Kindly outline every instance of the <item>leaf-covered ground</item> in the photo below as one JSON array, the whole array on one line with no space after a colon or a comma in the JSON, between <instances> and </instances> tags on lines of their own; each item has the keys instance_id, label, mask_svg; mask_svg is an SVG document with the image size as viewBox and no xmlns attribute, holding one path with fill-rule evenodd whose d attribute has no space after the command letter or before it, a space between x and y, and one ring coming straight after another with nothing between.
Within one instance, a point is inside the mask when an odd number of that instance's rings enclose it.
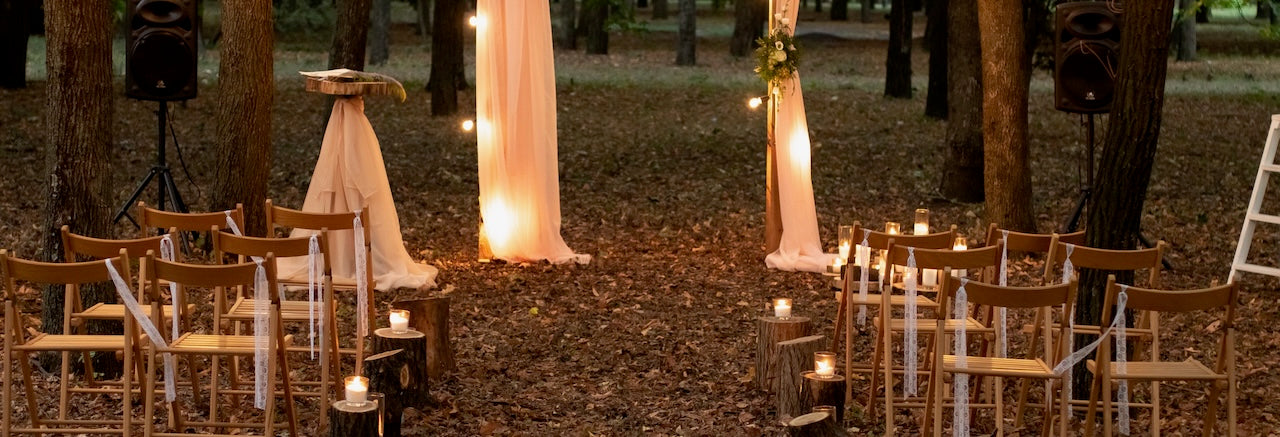
<instances>
[{"instance_id":1,"label":"leaf-covered ground","mask_svg":"<svg viewBox=\"0 0 1280 437\"><path fill-rule=\"evenodd\" d=\"M405 413L409 435L777 435L772 399L745 382L753 371L754 323L770 296L793 296L797 312L815 318L829 336L835 301L819 275L768 270L763 264L764 114L746 109L745 98L761 92L748 60L728 57L724 16L704 20L710 33L699 40L700 67L675 68L673 20L650 23L650 33L614 35L611 56L557 53L560 176L564 238L574 250L594 256L590 265L476 263L477 178L474 137L457 129L465 117L429 117L425 53L407 27L398 30L390 71L412 88L406 104L371 98L365 107L380 140L407 247L414 256L441 268L436 291L401 290L378 296L379 308L400 297L445 293L453 299L452 326L459 371L431 387L439 408ZM1229 47L1254 56L1276 54L1275 44L1226 25L1201 29L1205 47L1224 47L1198 64L1172 65L1160 147L1142 222L1147 235L1171 244L1168 287L1197 287L1225 279L1271 115L1280 103L1274 91L1280 64L1268 57L1239 57ZM981 205L948 203L935 194L944 152L945 122L923 118L925 54L915 55L917 97L908 101L882 98L884 23L839 25L850 39L804 36L807 65L803 67L812 146L814 192L824 243L831 246L838 223L908 221L914 208L930 207L935 227L954 223L976 242L985 228ZM44 189L44 83L36 81L26 90L0 92L0 159L6 171L0 183L0 244L28 257L36 253ZM325 58L316 45L281 44L278 58L271 196L283 205L300 205L321 141L325 98L304 92L294 70L321 67ZM1059 229L1077 200L1085 136L1078 117L1051 108L1052 85L1042 71L1034 79L1030 111L1034 204L1041 232ZM1274 391L1280 359L1274 279L1246 275L1239 321L1240 419L1243 435L1280 433L1280 404ZM173 122L191 176L175 169L181 188L196 209L203 209L211 187L218 87L211 83L196 100L175 106ZM121 98L116 101L116 132L112 155L113 205L123 200L151 164L154 140L153 105ZM1196 435L1206 390L1189 385L1166 388L1165 430L1173 435ZM1173 355L1213 353L1207 317L1165 319L1164 348ZM1263 227L1253 256L1260 262L1276 262L1276 229ZM880 429L878 422L855 412L853 424L863 433ZM313 401L299 403L307 422L318 413ZM111 408L111 402L96 398L83 405L86 410ZM40 304L29 294L21 307L33 312ZM469 92L461 106L474 108Z\"/></svg>"}]
</instances>

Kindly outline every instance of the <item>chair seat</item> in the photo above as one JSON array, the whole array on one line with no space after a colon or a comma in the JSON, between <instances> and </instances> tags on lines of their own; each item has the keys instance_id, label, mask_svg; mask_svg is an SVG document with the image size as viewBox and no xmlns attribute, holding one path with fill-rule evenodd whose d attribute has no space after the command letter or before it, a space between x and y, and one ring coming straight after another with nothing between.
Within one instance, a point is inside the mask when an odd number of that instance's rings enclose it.
<instances>
[{"instance_id":1,"label":"chair seat","mask_svg":"<svg viewBox=\"0 0 1280 437\"><path fill-rule=\"evenodd\" d=\"M882 304L882 295L869 293L865 299L861 298L856 291L851 291L850 296L850 301L851 305L878 305ZM939 305L933 300L921 295L916 295L916 305L923 307L935 308ZM895 306L904 306L906 303L906 295L895 294L890 296L890 305Z\"/></svg>"},{"instance_id":2,"label":"chair seat","mask_svg":"<svg viewBox=\"0 0 1280 437\"><path fill-rule=\"evenodd\" d=\"M124 350L125 340L123 335L58 335L41 333L23 344L14 346L14 350L35 351L120 351Z\"/></svg>"},{"instance_id":3,"label":"chair seat","mask_svg":"<svg viewBox=\"0 0 1280 437\"><path fill-rule=\"evenodd\" d=\"M1033 377L1046 378L1057 377L1042 359L999 358L967 356L965 367L956 367L956 355L943 355L943 370L948 372L983 375L1011 377Z\"/></svg>"},{"instance_id":4,"label":"chair seat","mask_svg":"<svg viewBox=\"0 0 1280 437\"><path fill-rule=\"evenodd\" d=\"M972 333L976 332L981 333L987 333L994 332L994 329L984 326L981 322L971 317L969 317L964 320L966 332ZM917 318L917 330L921 332L932 332L936 331L937 323L937 319L931 318ZM895 332L900 332L905 330L905 319L893 318L890 322L889 329ZM948 319L944 328L946 332L953 332L961 326L962 321L955 319ZM880 323L879 317L875 317L873 321L874 326L879 327Z\"/></svg>"},{"instance_id":5,"label":"chair seat","mask_svg":"<svg viewBox=\"0 0 1280 437\"><path fill-rule=\"evenodd\" d=\"M72 318L79 318L97 320L122 320L128 310L123 304L110 304L100 303L94 305L82 312L72 314ZM164 305L161 310L165 320L169 320L172 316L172 305ZM145 304L142 308L143 312L150 318L155 319L152 312L152 306ZM194 304L189 304L185 306L189 313L195 309Z\"/></svg>"},{"instance_id":6,"label":"chair seat","mask_svg":"<svg viewBox=\"0 0 1280 437\"><path fill-rule=\"evenodd\" d=\"M305 321L310 320L311 314L309 311L310 302L306 301L299 301L285 300L281 302L280 311L280 315L283 321ZM224 315L225 318L236 320L252 320L254 316L255 299L237 298L238 299ZM316 317L319 317L324 308L323 302L318 301L314 305Z\"/></svg>"},{"instance_id":7,"label":"chair seat","mask_svg":"<svg viewBox=\"0 0 1280 437\"><path fill-rule=\"evenodd\" d=\"M1101 329L1096 325L1084 325L1078 324L1071 327L1074 334L1089 335L1100 335ZM1141 328L1126 328L1126 334L1139 336L1143 338L1150 337L1153 330ZM1035 325L1031 324L1024 324L1021 329L1023 333L1029 334L1033 332ZM1061 328L1061 324L1056 322L1051 326L1055 332Z\"/></svg>"},{"instance_id":8,"label":"chair seat","mask_svg":"<svg viewBox=\"0 0 1280 437\"><path fill-rule=\"evenodd\" d=\"M298 288L306 289L309 285L305 270L299 274L291 277L282 277L278 278L278 283L291 289ZM357 284L354 278L350 278L332 277L332 284L334 289L351 290L356 289ZM373 287L372 280L369 286Z\"/></svg>"},{"instance_id":9,"label":"chair seat","mask_svg":"<svg viewBox=\"0 0 1280 437\"><path fill-rule=\"evenodd\" d=\"M252 355L255 351L255 338L251 335L225 335L195 334L189 333L182 336L171 344L167 351L174 352L203 353L212 353L236 355ZM286 336L286 346L291 340L290 336Z\"/></svg>"},{"instance_id":10,"label":"chair seat","mask_svg":"<svg viewBox=\"0 0 1280 437\"><path fill-rule=\"evenodd\" d=\"M1228 375L1217 373L1196 360L1190 358L1181 362L1128 361L1126 365L1127 371L1123 379L1136 380L1226 380ZM1113 378L1120 378L1116 363L1112 361L1110 370ZM1096 361L1088 360L1086 364L1088 370L1096 374Z\"/></svg>"}]
</instances>

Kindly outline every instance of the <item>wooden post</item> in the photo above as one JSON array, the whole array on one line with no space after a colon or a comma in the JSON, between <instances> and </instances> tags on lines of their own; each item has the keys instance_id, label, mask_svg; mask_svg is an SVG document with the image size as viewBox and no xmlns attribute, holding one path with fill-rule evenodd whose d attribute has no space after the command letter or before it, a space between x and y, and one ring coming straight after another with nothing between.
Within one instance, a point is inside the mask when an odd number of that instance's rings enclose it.
<instances>
[{"instance_id":1,"label":"wooden post","mask_svg":"<svg viewBox=\"0 0 1280 437\"><path fill-rule=\"evenodd\" d=\"M837 373L834 377L824 378L813 372L803 372L802 376L803 380L800 387L800 399L802 411L810 410L816 406L825 405L834 406L836 410L836 423L840 425L844 424L845 396L846 381L843 376Z\"/></svg>"},{"instance_id":2,"label":"wooden post","mask_svg":"<svg viewBox=\"0 0 1280 437\"><path fill-rule=\"evenodd\" d=\"M776 370L774 376L777 398L777 415L784 420L808 412L810 408L805 406L801 396L802 384L802 374L814 370L814 353L823 350L825 339L824 335L814 335L777 343L778 348Z\"/></svg>"},{"instance_id":3,"label":"wooden post","mask_svg":"<svg viewBox=\"0 0 1280 437\"><path fill-rule=\"evenodd\" d=\"M829 417L829 414L825 412L814 412L797 417L787 422L787 428L788 436L793 437L842 437L849 436L848 432Z\"/></svg>"},{"instance_id":4,"label":"wooden post","mask_svg":"<svg viewBox=\"0 0 1280 437\"><path fill-rule=\"evenodd\" d=\"M410 330L405 333L397 334L389 328L380 328L375 331L373 345L375 353L379 353L402 349L401 353L386 357L381 357L376 363L388 369L380 369L379 372L388 372L395 379L390 388L383 392L387 398L398 398L399 405L403 407L412 407L422 410L432 403L428 387L427 367L422 364L426 362L426 335L416 330Z\"/></svg>"},{"instance_id":5,"label":"wooden post","mask_svg":"<svg viewBox=\"0 0 1280 437\"><path fill-rule=\"evenodd\" d=\"M757 324L758 329L755 382L758 388L771 392L774 388L775 368L777 361L778 343L807 335L811 332L812 327L809 317L792 317L785 319L774 317L759 317Z\"/></svg>"},{"instance_id":6,"label":"wooden post","mask_svg":"<svg viewBox=\"0 0 1280 437\"><path fill-rule=\"evenodd\" d=\"M365 402L361 404L355 404L344 401L335 401L329 409L330 421L330 437L379 437L379 426L378 409L375 402Z\"/></svg>"},{"instance_id":7,"label":"wooden post","mask_svg":"<svg viewBox=\"0 0 1280 437\"><path fill-rule=\"evenodd\" d=\"M403 380L401 376L409 373L408 363L400 355L404 349L396 349L376 354L365 358L365 370L370 382L369 388L371 392L382 393L384 402L382 414L382 437L400 437L401 433L403 405L401 392Z\"/></svg>"},{"instance_id":8,"label":"wooden post","mask_svg":"<svg viewBox=\"0 0 1280 437\"><path fill-rule=\"evenodd\" d=\"M776 125L779 95L775 94L774 84L767 84L768 91L767 106L767 157L766 216L765 226L766 236L766 254L775 252L778 248L783 230L780 209L780 203L778 191ZM776 25L776 21L774 17L776 6L774 0L769 0L767 19L767 30L771 35Z\"/></svg>"},{"instance_id":9,"label":"wooden post","mask_svg":"<svg viewBox=\"0 0 1280 437\"><path fill-rule=\"evenodd\" d=\"M412 300L392 302L392 309L402 309L410 311L410 327L426 335L426 352L425 361L428 374L430 378L437 379L456 369L453 350L451 345L449 325L449 298L443 296Z\"/></svg>"}]
</instances>

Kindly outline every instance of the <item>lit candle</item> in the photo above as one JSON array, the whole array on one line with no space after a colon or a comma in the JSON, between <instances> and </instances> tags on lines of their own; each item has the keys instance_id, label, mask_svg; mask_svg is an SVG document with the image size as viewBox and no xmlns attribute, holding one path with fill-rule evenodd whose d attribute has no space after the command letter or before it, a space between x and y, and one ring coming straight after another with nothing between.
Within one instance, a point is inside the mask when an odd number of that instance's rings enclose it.
<instances>
[{"instance_id":1,"label":"lit candle","mask_svg":"<svg viewBox=\"0 0 1280 437\"><path fill-rule=\"evenodd\" d=\"M345 400L350 403L359 404L363 404L367 401L368 387L368 379L361 376L350 376L345 379Z\"/></svg>"},{"instance_id":2,"label":"lit candle","mask_svg":"<svg viewBox=\"0 0 1280 437\"><path fill-rule=\"evenodd\" d=\"M841 269L845 263L845 258L837 256L832 258L832 262L830 267L830 271L837 274L841 273Z\"/></svg>"},{"instance_id":3,"label":"lit candle","mask_svg":"<svg viewBox=\"0 0 1280 437\"><path fill-rule=\"evenodd\" d=\"M886 222L885 227L885 233L892 235L896 235L900 233L901 225L897 222Z\"/></svg>"},{"instance_id":4,"label":"lit candle","mask_svg":"<svg viewBox=\"0 0 1280 437\"><path fill-rule=\"evenodd\" d=\"M774 307L775 317L782 319L787 319L791 317L792 299L786 298L777 298L774 303Z\"/></svg>"},{"instance_id":5,"label":"lit candle","mask_svg":"<svg viewBox=\"0 0 1280 437\"><path fill-rule=\"evenodd\" d=\"M885 280L884 276L885 276L887 268L886 264L886 260L884 257L880 257L878 262L877 267L879 274L879 281L882 285Z\"/></svg>"},{"instance_id":6,"label":"lit candle","mask_svg":"<svg viewBox=\"0 0 1280 437\"><path fill-rule=\"evenodd\" d=\"M831 352L815 352L815 373L818 377L825 378L833 378L835 375L835 353Z\"/></svg>"},{"instance_id":7,"label":"lit candle","mask_svg":"<svg viewBox=\"0 0 1280 437\"><path fill-rule=\"evenodd\" d=\"M389 314L389 321L392 332L398 334L402 334L408 331L409 314L409 310L391 310Z\"/></svg>"},{"instance_id":8,"label":"lit candle","mask_svg":"<svg viewBox=\"0 0 1280 437\"><path fill-rule=\"evenodd\" d=\"M965 237L958 235L955 240L953 247L953 251L963 251L967 250L967 243ZM953 277L962 278L967 276L967 271L964 269L956 269L951 272Z\"/></svg>"},{"instance_id":9,"label":"lit candle","mask_svg":"<svg viewBox=\"0 0 1280 437\"><path fill-rule=\"evenodd\" d=\"M922 285L927 286L936 286L938 277L938 271L935 269L922 269Z\"/></svg>"},{"instance_id":10,"label":"lit candle","mask_svg":"<svg viewBox=\"0 0 1280 437\"><path fill-rule=\"evenodd\" d=\"M916 210L913 232L916 235L925 235L929 233L929 213L928 209L921 208Z\"/></svg>"},{"instance_id":11,"label":"lit candle","mask_svg":"<svg viewBox=\"0 0 1280 437\"><path fill-rule=\"evenodd\" d=\"M850 258L851 249L853 248L853 226L847 225L841 225L838 229L839 255L845 260L846 264Z\"/></svg>"},{"instance_id":12,"label":"lit candle","mask_svg":"<svg viewBox=\"0 0 1280 437\"><path fill-rule=\"evenodd\" d=\"M852 248L849 242L841 242L838 250L839 254L838 258L846 261L849 259Z\"/></svg>"}]
</instances>

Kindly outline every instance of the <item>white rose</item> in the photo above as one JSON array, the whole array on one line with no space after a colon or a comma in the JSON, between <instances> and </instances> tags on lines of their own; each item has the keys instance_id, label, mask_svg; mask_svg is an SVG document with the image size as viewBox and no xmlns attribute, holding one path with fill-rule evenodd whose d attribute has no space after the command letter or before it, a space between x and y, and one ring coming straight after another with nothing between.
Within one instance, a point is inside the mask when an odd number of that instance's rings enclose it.
<instances>
[{"instance_id":1,"label":"white rose","mask_svg":"<svg viewBox=\"0 0 1280 437\"><path fill-rule=\"evenodd\" d=\"M790 51L795 51L797 50L795 46L794 45L790 45L789 48Z\"/></svg>"},{"instance_id":2,"label":"white rose","mask_svg":"<svg viewBox=\"0 0 1280 437\"><path fill-rule=\"evenodd\" d=\"M789 26L790 24L790 20L786 18L780 18L778 19L779 23L780 23L785 26Z\"/></svg>"},{"instance_id":3,"label":"white rose","mask_svg":"<svg viewBox=\"0 0 1280 437\"><path fill-rule=\"evenodd\" d=\"M772 54L771 59L779 63L784 61L788 58L786 52L778 50Z\"/></svg>"},{"instance_id":4,"label":"white rose","mask_svg":"<svg viewBox=\"0 0 1280 437\"><path fill-rule=\"evenodd\" d=\"M775 49L778 50L782 50L784 49L784 45L782 41L776 41L775 44Z\"/></svg>"}]
</instances>

